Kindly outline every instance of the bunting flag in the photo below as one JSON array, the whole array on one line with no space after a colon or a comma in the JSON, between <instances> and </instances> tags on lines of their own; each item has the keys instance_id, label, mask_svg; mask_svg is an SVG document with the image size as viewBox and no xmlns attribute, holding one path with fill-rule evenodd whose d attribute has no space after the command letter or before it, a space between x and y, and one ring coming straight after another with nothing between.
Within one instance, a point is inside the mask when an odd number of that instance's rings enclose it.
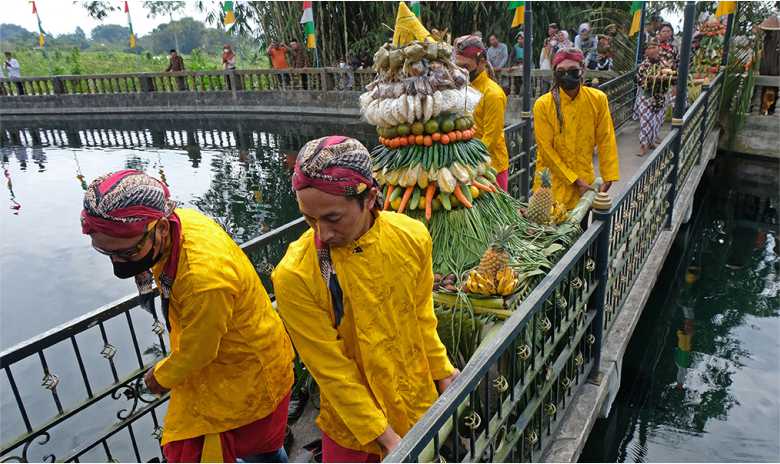
<instances>
[{"instance_id":1,"label":"bunting flag","mask_svg":"<svg viewBox=\"0 0 780 464\"><path fill-rule=\"evenodd\" d=\"M630 28L628 35L630 37L636 34L640 30L641 22L641 15L642 11L643 3L642 1L632 1L630 13L631 11L632 20Z\"/></svg>"},{"instance_id":2,"label":"bunting flag","mask_svg":"<svg viewBox=\"0 0 780 464\"><path fill-rule=\"evenodd\" d=\"M307 49L312 49L316 48L316 39L315 26L311 1L303 1L303 14L299 23L304 24L304 28L306 36Z\"/></svg>"},{"instance_id":3,"label":"bunting flag","mask_svg":"<svg viewBox=\"0 0 780 464\"><path fill-rule=\"evenodd\" d=\"M512 22L511 28L515 28L520 26L524 24L524 19L525 1L511 1L508 8L510 11L514 10L514 16Z\"/></svg>"},{"instance_id":4,"label":"bunting flag","mask_svg":"<svg viewBox=\"0 0 780 464\"><path fill-rule=\"evenodd\" d=\"M737 1L719 1L715 15L718 17L726 16L735 13L737 8Z\"/></svg>"},{"instance_id":5,"label":"bunting flag","mask_svg":"<svg viewBox=\"0 0 780 464\"><path fill-rule=\"evenodd\" d=\"M411 1L410 2L410 8L413 13L419 18L421 17L420 8L420 2L417 0L413 0Z\"/></svg>"},{"instance_id":6,"label":"bunting flag","mask_svg":"<svg viewBox=\"0 0 780 464\"><path fill-rule=\"evenodd\" d=\"M236 20L234 10L234 1L224 1L223 4L223 24L226 26L235 23Z\"/></svg>"},{"instance_id":7,"label":"bunting flag","mask_svg":"<svg viewBox=\"0 0 780 464\"><path fill-rule=\"evenodd\" d=\"M131 49L136 48L136 38L134 34L129 8L129 4L126 0L124 3L124 10L127 16L128 25L129 31L129 46Z\"/></svg>"},{"instance_id":8,"label":"bunting flag","mask_svg":"<svg viewBox=\"0 0 780 464\"><path fill-rule=\"evenodd\" d=\"M45 38L44 36L45 32L42 27L41 21L38 12L35 1L31 1L32 5L32 12L36 17L38 26L39 34L38 40L40 48L44 47L45 42Z\"/></svg>"}]
</instances>

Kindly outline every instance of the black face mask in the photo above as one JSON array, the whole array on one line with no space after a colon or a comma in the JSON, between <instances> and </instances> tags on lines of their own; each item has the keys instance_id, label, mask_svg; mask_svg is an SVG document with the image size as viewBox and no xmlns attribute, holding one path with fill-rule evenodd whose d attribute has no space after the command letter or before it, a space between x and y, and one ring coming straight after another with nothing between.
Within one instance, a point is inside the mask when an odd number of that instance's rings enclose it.
<instances>
[{"instance_id":1,"label":"black face mask","mask_svg":"<svg viewBox=\"0 0 780 464\"><path fill-rule=\"evenodd\" d=\"M581 81L581 70L569 70L560 72L556 71L555 77L562 89L570 91L576 89L580 85Z\"/></svg>"},{"instance_id":2,"label":"black face mask","mask_svg":"<svg viewBox=\"0 0 780 464\"><path fill-rule=\"evenodd\" d=\"M472 82L476 79L477 75L478 75L477 68L476 68L472 70L469 70L469 81Z\"/></svg>"},{"instance_id":3,"label":"black face mask","mask_svg":"<svg viewBox=\"0 0 780 464\"><path fill-rule=\"evenodd\" d=\"M152 247L144 257L137 261L118 262L112 260L113 267L115 276L121 279L126 279L135 276L148 270L156 264L163 255L154 256L154 242Z\"/></svg>"}]
</instances>

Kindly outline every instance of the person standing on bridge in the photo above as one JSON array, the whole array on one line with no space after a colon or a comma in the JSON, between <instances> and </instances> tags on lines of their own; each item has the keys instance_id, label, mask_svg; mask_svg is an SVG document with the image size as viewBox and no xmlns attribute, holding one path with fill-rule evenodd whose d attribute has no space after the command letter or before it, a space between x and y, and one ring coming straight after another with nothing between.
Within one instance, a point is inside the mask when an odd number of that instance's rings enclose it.
<instances>
[{"instance_id":1,"label":"person standing on bridge","mask_svg":"<svg viewBox=\"0 0 780 464\"><path fill-rule=\"evenodd\" d=\"M287 53L290 52L290 48L286 45L277 41L273 41L266 51L270 59L272 68L279 71L286 71L290 68L287 59ZM290 83L290 74L286 72L281 75L281 82L288 87Z\"/></svg>"},{"instance_id":2,"label":"person standing on bridge","mask_svg":"<svg viewBox=\"0 0 780 464\"><path fill-rule=\"evenodd\" d=\"M181 72L185 71L185 68L183 58L179 55L175 49L170 49L169 64L165 71L166 72ZM185 82L183 77L176 77L177 86L177 90L183 90L185 87Z\"/></svg>"},{"instance_id":3,"label":"person standing on bridge","mask_svg":"<svg viewBox=\"0 0 780 464\"><path fill-rule=\"evenodd\" d=\"M590 190L595 178L593 163L594 148L597 149L600 174L604 181L601 190L606 192L613 182L619 180L619 168L616 138L607 97L602 91L583 85L584 57L582 52L575 48L563 48L555 55L552 62L554 81L552 90L538 98L533 107L535 136L537 144L537 161L535 170L534 191L541 186L541 173L544 168L549 168L552 175L552 187L554 198L568 209L574 208L583 193Z\"/></svg>"},{"instance_id":4,"label":"person standing on bridge","mask_svg":"<svg viewBox=\"0 0 780 464\"><path fill-rule=\"evenodd\" d=\"M437 399L439 391L446 389L459 373L451 364L436 331L437 320L433 310L432 239L423 224L404 215L382 211L378 185L372 177L370 153L359 141L341 136L330 136L308 142L297 155L292 182L300 209L311 228L289 246L285 255L272 274L278 309L298 353L318 384L321 394L321 409L317 423L322 431L323 462L378 462L382 455L393 450L404 435Z\"/></svg>"},{"instance_id":5,"label":"person standing on bridge","mask_svg":"<svg viewBox=\"0 0 780 464\"><path fill-rule=\"evenodd\" d=\"M17 95L25 95L25 92L23 84L20 79L21 79L20 66L18 61L13 57L12 52L5 52L5 57L4 68L8 79L14 83L17 89Z\"/></svg>"},{"instance_id":6,"label":"person standing on bridge","mask_svg":"<svg viewBox=\"0 0 780 464\"><path fill-rule=\"evenodd\" d=\"M222 61L223 69L232 75L236 69L236 56L230 44L225 44L223 48ZM231 77L230 75L225 75L225 81L227 90L232 90Z\"/></svg>"},{"instance_id":7,"label":"person standing on bridge","mask_svg":"<svg viewBox=\"0 0 780 464\"><path fill-rule=\"evenodd\" d=\"M163 317L170 333L171 353L146 373L143 379L152 394L171 393L162 436L163 453L169 462L235 462L236 458L259 462L287 462L283 446L293 375L293 350L280 318L273 308L254 267L245 254L218 224L195 210L175 207L166 185L140 171L125 170L105 175L93 181L86 191L81 219L83 233L90 235L94 249L110 257L116 277L133 278L139 287L141 306L154 313L153 280L160 291Z\"/></svg>"},{"instance_id":8,"label":"person standing on bridge","mask_svg":"<svg viewBox=\"0 0 780 464\"><path fill-rule=\"evenodd\" d=\"M666 96L670 81L668 77L661 73L660 55L659 45L656 39L651 39L646 46L644 59L638 68L636 78L639 88L635 110L634 119L638 119L640 124L639 140L640 146L639 156L645 156L648 151L655 148L665 116Z\"/></svg>"},{"instance_id":9,"label":"person standing on bridge","mask_svg":"<svg viewBox=\"0 0 780 464\"><path fill-rule=\"evenodd\" d=\"M309 66L309 58L306 51L297 40L293 39L290 43L290 48L293 68L299 69L308 68ZM308 77L305 73L301 73L300 76L302 88L304 90L308 90Z\"/></svg>"},{"instance_id":10,"label":"person standing on bridge","mask_svg":"<svg viewBox=\"0 0 780 464\"><path fill-rule=\"evenodd\" d=\"M508 100L506 94L499 84L494 81L489 74L489 65L486 48L479 37L472 35L459 40L456 50L456 64L469 72L470 85L483 95L473 113L476 130L475 137L481 139L486 146L491 156L491 165L498 172L497 183L504 191L508 190L508 176L509 160L504 131L505 113Z\"/></svg>"}]
</instances>

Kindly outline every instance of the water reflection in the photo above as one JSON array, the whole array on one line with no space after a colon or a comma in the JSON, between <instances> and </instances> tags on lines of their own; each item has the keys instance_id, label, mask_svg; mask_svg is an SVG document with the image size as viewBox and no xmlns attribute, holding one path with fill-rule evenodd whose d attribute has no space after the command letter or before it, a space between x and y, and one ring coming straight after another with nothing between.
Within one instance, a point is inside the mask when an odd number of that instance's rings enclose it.
<instances>
[{"instance_id":1,"label":"water reflection","mask_svg":"<svg viewBox=\"0 0 780 464\"><path fill-rule=\"evenodd\" d=\"M710 186L701 186L691 224L681 229L623 360L621 387L608 418L597 422L581 457L583 462L714 461L775 461L780 453L780 384L776 381L780 372L777 357L780 347L776 334L780 332L779 257L776 178L762 189L754 186L747 190L727 177L714 177Z\"/></svg>"}]
</instances>

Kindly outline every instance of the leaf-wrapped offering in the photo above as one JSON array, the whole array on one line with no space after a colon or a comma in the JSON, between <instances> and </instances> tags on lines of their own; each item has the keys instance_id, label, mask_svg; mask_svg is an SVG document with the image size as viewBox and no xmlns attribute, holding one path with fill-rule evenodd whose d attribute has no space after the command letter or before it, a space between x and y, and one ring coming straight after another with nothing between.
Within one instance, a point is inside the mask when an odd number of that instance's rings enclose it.
<instances>
[{"instance_id":1,"label":"leaf-wrapped offering","mask_svg":"<svg viewBox=\"0 0 780 464\"><path fill-rule=\"evenodd\" d=\"M421 60L425 55L425 48L418 43L413 43L402 50L408 62L415 63Z\"/></svg>"}]
</instances>

